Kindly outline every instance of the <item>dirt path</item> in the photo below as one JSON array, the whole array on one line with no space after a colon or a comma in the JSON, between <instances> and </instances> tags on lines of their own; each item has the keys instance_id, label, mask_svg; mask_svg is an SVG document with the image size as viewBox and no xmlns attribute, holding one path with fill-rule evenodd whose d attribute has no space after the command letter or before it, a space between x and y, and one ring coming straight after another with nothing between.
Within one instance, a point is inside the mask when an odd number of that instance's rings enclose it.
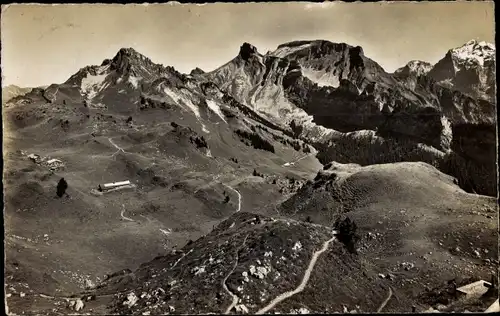
<instances>
[{"instance_id":1,"label":"dirt path","mask_svg":"<svg viewBox=\"0 0 500 316\"><path fill-rule=\"evenodd\" d=\"M123 204L122 206L122 210L120 214L121 218L125 220L134 222L134 220L125 216L124 214L125 210L125 206Z\"/></svg>"},{"instance_id":2,"label":"dirt path","mask_svg":"<svg viewBox=\"0 0 500 316\"><path fill-rule=\"evenodd\" d=\"M192 248L191 250L186 253L183 254L170 268L171 271L184 257L185 257L190 254L193 250Z\"/></svg>"},{"instance_id":3,"label":"dirt path","mask_svg":"<svg viewBox=\"0 0 500 316\"><path fill-rule=\"evenodd\" d=\"M236 211L234 212L236 213L240 211L241 209L241 202L242 198L240 192L235 189L232 187L226 184L223 185L225 186L237 193L238 197L238 206Z\"/></svg>"},{"instance_id":4,"label":"dirt path","mask_svg":"<svg viewBox=\"0 0 500 316\"><path fill-rule=\"evenodd\" d=\"M222 285L225 291L232 297L232 301L230 305L227 308L224 314L229 314L231 310L235 307L239 300L239 297L231 291L228 288L226 283L228 278L233 273L237 266L239 262L239 252L243 247L248 237L248 235L246 235L246 236L240 247L236 250L236 257L235 262L231 271L227 274L222 283Z\"/></svg>"},{"instance_id":5,"label":"dirt path","mask_svg":"<svg viewBox=\"0 0 500 316\"><path fill-rule=\"evenodd\" d=\"M382 310L386 305L392 296L393 293L391 287L389 287L389 292L388 296L382 303L379 308L378 307L377 313L380 313Z\"/></svg>"},{"instance_id":6,"label":"dirt path","mask_svg":"<svg viewBox=\"0 0 500 316\"><path fill-rule=\"evenodd\" d=\"M126 151L115 143L114 142L110 136L108 139L108 140L117 150L112 156L112 157L118 153L120 151L124 153L126 153Z\"/></svg>"},{"instance_id":7,"label":"dirt path","mask_svg":"<svg viewBox=\"0 0 500 316\"><path fill-rule=\"evenodd\" d=\"M275 306L284 300L294 295L303 291L309 280L312 272L317 261L317 260L322 253L326 251L330 243L336 239L334 235L333 237L325 242L320 250L316 251L313 255L307 269L306 270L303 278L301 283L295 290L286 292L280 295L273 300L266 306L255 313L257 314L264 314L270 310Z\"/></svg>"}]
</instances>

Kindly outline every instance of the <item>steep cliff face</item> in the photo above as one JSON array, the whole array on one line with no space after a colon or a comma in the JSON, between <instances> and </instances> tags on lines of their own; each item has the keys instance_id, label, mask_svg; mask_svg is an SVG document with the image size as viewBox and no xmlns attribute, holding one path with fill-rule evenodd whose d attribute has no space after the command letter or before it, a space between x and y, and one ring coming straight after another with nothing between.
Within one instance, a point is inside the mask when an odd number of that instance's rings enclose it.
<instances>
[{"instance_id":1,"label":"steep cliff face","mask_svg":"<svg viewBox=\"0 0 500 316\"><path fill-rule=\"evenodd\" d=\"M409 89L414 90L421 84L422 78L426 76L431 69L432 69L433 65L427 62L422 61L418 60L413 60L403 67L396 70L393 75L402 83Z\"/></svg>"},{"instance_id":2,"label":"steep cliff face","mask_svg":"<svg viewBox=\"0 0 500 316\"><path fill-rule=\"evenodd\" d=\"M249 96L251 88L259 83L262 79L264 73L265 67L263 63L263 56L257 52L257 49L249 43L244 43L240 48L239 54L233 59L213 72L205 74L207 79L216 83L222 89L237 97L239 101L245 103Z\"/></svg>"},{"instance_id":3,"label":"steep cliff face","mask_svg":"<svg viewBox=\"0 0 500 316\"><path fill-rule=\"evenodd\" d=\"M374 61L364 55L362 48L339 43L318 40L314 41L299 41L282 44L275 50L262 55L250 44L243 45L238 56L227 64L204 76L205 80L212 81L242 104L283 128L291 130L298 137L315 144L320 149L319 156L321 160L328 161L339 157L338 149L346 146L345 142L371 147L375 146L382 156L378 159L367 159L347 154L353 162L361 163L415 160L422 160L437 165L452 148L456 126L484 124L492 126L496 123L495 104L487 99L478 98L446 83L435 75L441 67L439 63L435 66L423 61L412 61L392 74L388 73ZM456 65L461 60L462 67L473 67L487 74L491 57L486 44L486 56L482 62L467 59L455 51L449 53ZM453 172L455 176L462 177L476 167L468 167ZM388 146L390 153L383 152Z\"/></svg>"},{"instance_id":4,"label":"steep cliff face","mask_svg":"<svg viewBox=\"0 0 500 316\"><path fill-rule=\"evenodd\" d=\"M429 73L430 76L442 85L465 93L475 98L483 99L496 104L495 91L495 45L489 43L472 40L462 46L449 50L446 54L433 68Z\"/></svg>"},{"instance_id":5,"label":"steep cliff face","mask_svg":"<svg viewBox=\"0 0 500 316\"><path fill-rule=\"evenodd\" d=\"M239 101L271 119L275 120L285 127L289 126L291 122L303 126L302 132L304 137L311 137L315 141L330 137L338 132L349 132L361 130L376 130L385 135L401 135L443 150L449 150L451 141L450 126L454 124L469 123L490 123L494 121L494 105L484 100L477 100L455 89L451 89L427 75L431 70L431 65L424 62L414 61L392 74L385 72L383 68L365 55L361 47L355 47L342 43L318 41L299 41L282 44L274 51L261 56L252 45L246 43L241 47L239 55L229 63L206 75L205 79L214 81Z\"/></svg>"}]
</instances>

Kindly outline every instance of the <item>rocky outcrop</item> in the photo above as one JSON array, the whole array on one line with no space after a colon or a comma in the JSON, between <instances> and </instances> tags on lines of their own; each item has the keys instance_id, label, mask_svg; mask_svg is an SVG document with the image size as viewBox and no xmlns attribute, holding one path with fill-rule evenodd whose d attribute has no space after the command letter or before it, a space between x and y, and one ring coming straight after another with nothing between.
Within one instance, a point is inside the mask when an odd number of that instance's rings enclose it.
<instances>
[{"instance_id":1,"label":"rocky outcrop","mask_svg":"<svg viewBox=\"0 0 500 316\"><path fill-rule=\"evenodd\" d=\"M410 61L407 65L398 69L394 72L394 75L400 77L405 77L412 76L419 77L425 75L431 70L433 66L430 63L418 60L412 60L414 61Z\"/></svg>"},{"instance_id":2,"label":"rocky outcrop","mask_svg":"<svg viewBox=\"0 0 500 316\"><path fill-rule=\"evenodd\" d=\"M437 165L442 161L444 154L452 148L454 130L461 124L495 124L495 104L485 99L477 98L463 89L444 83L451 74L456 82L468 86L475 86L469 81L460 81L456 71L443 71L441 77L436 75L446 62L442 61L435 66L421 61L412 61L392 74L387 73L379 64L364 55L362 48L339 43L318 40L314 41L299 41L282 44L277 49L262 56L252 45L245 43L241 46L239 54L234 60L206 76L222 87L238 101L286 129L293 125L293 135L315 143L320 150L319 155L323 159L332 159L332 153L339 151L333 146L339 142L338 132L351 133L370 130L385 142L378 141L381 158L379 163L419 159ZM448 54L455 66L460 65L467 69L472 68L488 74L491 61L490 45L472 42L463 46L483 47L483 58L466 56L459 49L451 50ZM352 161L364 163L377 160L351 156ZM348 136L344 138L357 143L361 138ZM483 75L479 81L485 82L487 75ZM463 170L454 175L462 178ZM322 143L310 136L317 135ZM374 145L368 139L367 148ZM387 147L389 152L382 151Z\"/></svg>"},{"instance_id":3,"label":"rocky outcrop","mask_svg":"<svg viewBox=\"0 0 500 316\"><path fill-rule=\"evenodd\" d=\"M417 61L410 62L407 66L393 74L386 73L381 66L365 56L361 47L355 47L342 43L334 43L319 40L291 42L281 45L274 51L262 56L252 44L245 43L241 46L239 54L233 61L209 74L207 76L242 103L269 117L281 122L286 129L292 120L304 126L303 130L304 136L317 125L336 131L349 132L360 130L378 130L385 135L399 135L430 145L442 150L448 150L451 140L449 133L450 124L468 122L472 123L491 122L494 105L473 99L464 94L439 85L435 80L426 76L430 69L430 64ZM307 123L307 116L312 117L312 122Z\"/></svg>"},{"instance_id":4,"label":"rocky outcrop","mask_svg":"<svg viewBox=\"0 0 500 316\"><path fill-rule=\"evenodd\" d=\"M462 46L449 50L446 54L433 68L428 75L443 85L467 94L475 98L483 99L491 103L496 103L495 94L495 47L493 44L471 40Z\"/></svg>"},{"instance_id":5,"label":"rocky outcrop","mask_svg":"<svg viewBox=\"0 0 500 316\"><path fill-rule=\"evenodd\" d=\"M197 67L195 68L192 70L191 69L190 75L194 76L197 75L201 75L205 73L206 72L201 69Z\"/></svg>"},{"instance_id":6,"label":"rocky outcrop","mask_svg":"<svg viewBox=\"0 0 500 316\"><path fill-rule=\"evenodd\" d=\"M19 96L23 96L28 93L33 89L31 88L23 88L13 85L8 85L10 86L3 87L2 90L2 103L5 104L12 99Z\"/></svg>"}]
</instances>

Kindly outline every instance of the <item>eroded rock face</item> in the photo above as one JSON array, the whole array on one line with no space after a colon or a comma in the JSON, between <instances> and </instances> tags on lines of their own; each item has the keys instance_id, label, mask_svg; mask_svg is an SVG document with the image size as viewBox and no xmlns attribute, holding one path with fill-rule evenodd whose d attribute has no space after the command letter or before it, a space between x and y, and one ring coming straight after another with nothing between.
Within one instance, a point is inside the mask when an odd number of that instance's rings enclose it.
<instances>
[{"instance_id":1,"label":"eroded rock face","mask_svg":"<svg viewBox=\"0 0 500 316\"><path fill-rule=\"evenodd\" d=\"M252 45L248 43L245 42L240 48L239 57L240 55L242 59L246 61L247 60L253 55L257 53L257 49Z\"/></svg>"},{"instance_id":2,"label":"eroded rock face","mask_svg":"<svg viewBox=\"0 0 500 316\"><path fill-rule=\"evenodd\" d=\"M394 74L399 77L408 77L412 76L415 77L419 77L427 74L433 67L433 65L427 62L416 60L412 60L414 61L410 61L407 65L396 70Z\"/></svg>"},{"instance_id":3,"label":"eroded rock face","mask_svg":"<svg viewBox=\"0 0 500 316\"><path fill-rule=\"evenodd\" d=\"M191 71L190 74L191 75L200 75L206 73L203 70L198 67L197 67Z\"/></svg>"},{"instance_id":4,"label":"eroded rock face","mask_svg":"<svg viewBox=\"0 0 500 316\"><path fill-rule=\"evenodd\" d=\"M449 149L451 141L449 133L450 125L461 123L471 123L492 122L494 115L494 105L488 101L475 99L461 92L446 86L429 75L433 69L430 64L418 61L411 62L394 74L389 74L377 63L365 56L361 47L355 47L342 43L333 43L326 41L298 41L281 45L274 51L261 56L252 44L245 43L241 46L239 54L235 60L208 75L215 82L225 87L240 102L271 118L279 119L283 124L289 124L293 120L304 126L301 136L309 135L319 125L328 129L343 132L350 132L362 130L377 130L386 135L405 137L434 147L444 151ZM488 64L488 58L481 67Z\"/></svg>"},{"instance_id":5,"label":"eroded rock face","mask_svg":"<svg viewBox=\"0 0 500 316\"><path fill-rule=\"evenodd\" d=\"M440 84L462 92L476 98L483 99L492 103L496 103L495 96L495 45L489 43L472 40L459 47L449 50L445 56L437 63L429 73L429 76L436 80Z\"/></svg>"}]
</instances>

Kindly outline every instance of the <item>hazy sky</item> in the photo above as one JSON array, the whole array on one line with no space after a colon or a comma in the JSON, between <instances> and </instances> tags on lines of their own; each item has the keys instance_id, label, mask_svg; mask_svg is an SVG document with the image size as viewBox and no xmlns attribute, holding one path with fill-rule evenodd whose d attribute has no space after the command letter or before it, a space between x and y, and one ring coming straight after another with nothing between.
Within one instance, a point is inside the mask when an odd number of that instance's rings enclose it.
<instances>
[{"instance_id":1,"label":"hazy sky","mask_svg":"<svg viewBox=\"0 0 500 316\"><path fill-rule=\"evenodd\" d=\"M106 58L112 58L121 47L132 47L155 62L173 66L181 72L188 72L197 66L206 71L213 70L236 56L240 46L244 41L252 43L262 53L276 49L277 45L291 40L322 39L362 46L366 55L379 63L390 73L414 58L435 63L451 48L460 46L472 38L494 43L494 2L368 3L337 3L326 5L291 2L287 3L261 3L189 5L173 4L145 5L18 5L2 6L1 29L2 50L1 55L3 85L37 86L63 82L79 69L87 65L100 64Z\"/></svg>"}]
</instances>

